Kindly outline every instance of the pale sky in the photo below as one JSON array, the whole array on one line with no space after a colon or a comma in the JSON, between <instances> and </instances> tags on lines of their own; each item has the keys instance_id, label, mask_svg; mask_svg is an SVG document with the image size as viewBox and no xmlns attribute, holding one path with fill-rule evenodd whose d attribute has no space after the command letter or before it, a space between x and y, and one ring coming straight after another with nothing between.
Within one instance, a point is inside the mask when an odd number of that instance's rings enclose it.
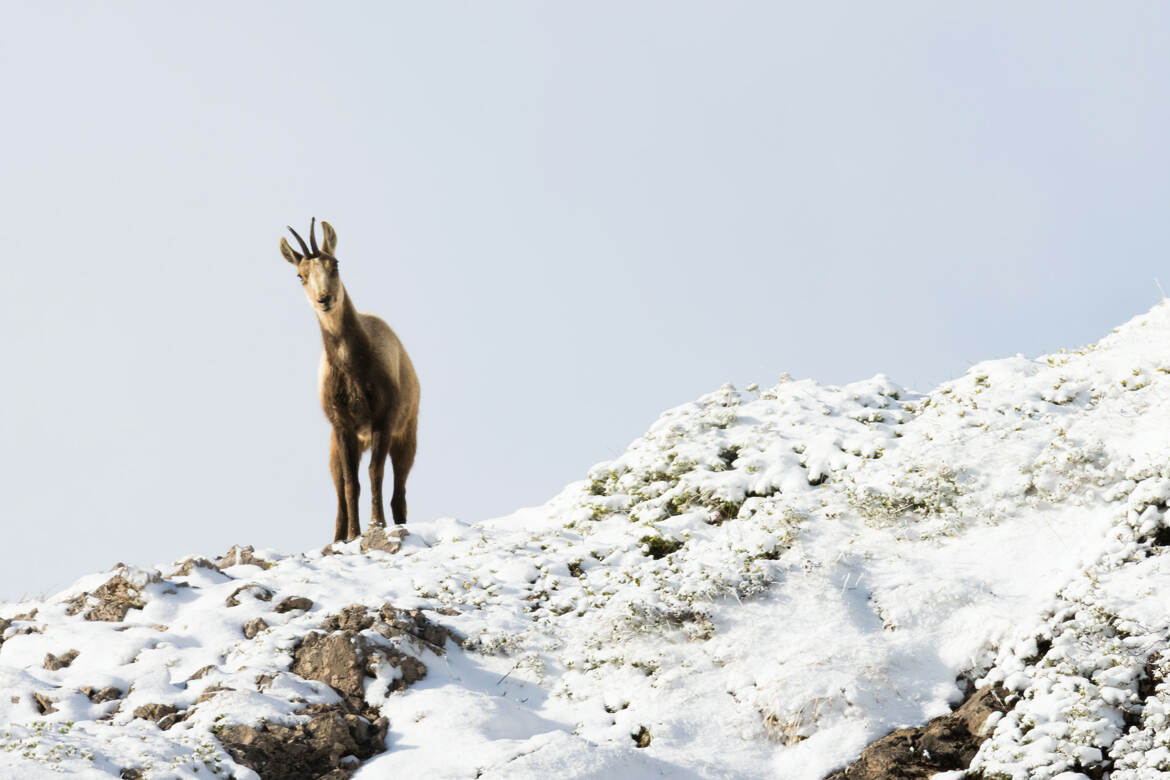
<instances>
[{"instance_id":1,"label":"pale sky","mask_svg":"<svg viewBox=\"0 0 1170 780\"><path fill-rule=\"evenodd\" d=\"M0 553L0 600L47 593L119 561L145 566L247 543L296 553L331 541L335 500L327 466L328 428L315 397L319 328L277 245L287 223L301 230L314 215L335 225L343 280L358 307L386 318L407 346L423 385L419 457L408 488L411 518L479 521L544 501L596 462L616 456L664 410L729 382L775 384L782 372L838 384L881 373L922 391L984 359L1084 345L1157 302L1170 279L1170 6L1160 3L699 3L671 2L316 3L7 3L0 33L0 86L4 101L0 202L5 237L0 502L7 540Z\"/></svg>"}]
</instances>

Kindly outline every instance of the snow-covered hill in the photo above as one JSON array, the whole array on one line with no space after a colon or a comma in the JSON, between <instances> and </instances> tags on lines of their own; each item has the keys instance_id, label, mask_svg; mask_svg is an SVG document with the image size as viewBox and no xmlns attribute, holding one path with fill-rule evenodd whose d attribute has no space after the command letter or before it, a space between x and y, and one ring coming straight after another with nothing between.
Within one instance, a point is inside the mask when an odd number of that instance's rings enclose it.
<instances>
[{"instance_id":1,"label":"snow-covered hill","mask_svg":"<svg viewBox=\"0 0 1170 780\"><path fill-rule=\"evenodd\" d=\"M948 714L971 685L994 692L1007 713L991 715L972 770L990 778L1170 778L1170 566L1170 305L1163 303L1088 348L1046 356L988 361L924 396L880 376L838 388L787 379L770 389L727 387L665 413L623 456L596 467L545 505L472 526L450 519L409 524L406 537L376 539L298 555L236 549L220 560L190 559L147 571L124 567L90 576L45 601L0 605L0 777L256 777L346 777L770 777L817 780L849 764L883 734Z\"/></svg>"}]
</instances>

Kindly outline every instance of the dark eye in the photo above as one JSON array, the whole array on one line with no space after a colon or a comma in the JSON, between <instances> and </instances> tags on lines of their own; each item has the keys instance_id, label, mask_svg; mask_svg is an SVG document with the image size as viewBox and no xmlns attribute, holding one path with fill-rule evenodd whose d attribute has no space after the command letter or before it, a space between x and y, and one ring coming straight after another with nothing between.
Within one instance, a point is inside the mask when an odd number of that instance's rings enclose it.
<instances>
[{"instance_id":1,"label":"dark eye","mask_svg":"<svg viewBox=\"0 0 1170 780\"><path fill-rule=\"evenodd\" d=\"M304 276L300 274L298 274L298 279L302 285L306 283L306 280Z\"/></svg>"}]
</instances>

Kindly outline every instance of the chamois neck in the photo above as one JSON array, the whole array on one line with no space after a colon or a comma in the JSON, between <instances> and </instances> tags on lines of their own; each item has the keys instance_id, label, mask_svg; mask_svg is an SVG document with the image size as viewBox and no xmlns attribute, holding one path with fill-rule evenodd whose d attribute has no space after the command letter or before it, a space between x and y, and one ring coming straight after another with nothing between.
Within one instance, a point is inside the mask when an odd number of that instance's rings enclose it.
<instances>
[{"instance_id":1,"label":"chamois neck","mask_svg":"<svg viewBox=\"0 0 1170 780\"><path fill-rule=\"evenodd\" d=\"M342 300L328 312L316 311L326 352L333 357L340 345L354 346L365 343L367 338L351 300L343 287Z\"/></svg>"}]
</instances>

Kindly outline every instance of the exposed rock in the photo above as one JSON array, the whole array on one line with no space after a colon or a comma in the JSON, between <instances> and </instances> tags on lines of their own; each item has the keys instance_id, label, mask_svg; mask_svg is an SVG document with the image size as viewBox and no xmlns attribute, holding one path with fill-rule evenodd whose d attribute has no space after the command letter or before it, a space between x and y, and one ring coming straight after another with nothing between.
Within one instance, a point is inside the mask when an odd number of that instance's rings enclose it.
<instances>
[{"instance_id":1,"label":"exposed rock","mask_svg":"<svg viewBox=\"0 0 1170 780\"><path fill-rule=\"evenodd\" d=\"M385 662L401 671L401 676L390 685L391 690L401 690L424 678L427 669L421 661L393 646L387 646L360 632L372 630L389 640L409 639L440 654L448 635L445 629L432 623L418 610L400 610L387 603L376 612L360 605L351 605L338 614L326 617L321 626L326 633L309 633L294 650L291 671L304 678L325 682L358 707L363 707L365 678L372 676L378 663Z\"/></svg>"},{"instance_id":2,"label":"exposed rock","mask_svg":"<svg viewBox=\"0 0 1170 780\"><path fill-rule=\"evenodd\" d=\"M245 546L237 546L232 547L227 553L218 560L218 567L221 569L237 565L255 565L266 570L275 564L271 562L256 556L254 549L251 545Z\"/></svg>"},{"instance_id":3,"label":"exposed rock","mask_svg":"<svg viewBox=\"0 0 1170 780\"><path fill-rule=\"evenodd\" d=\"M96 704L122 698L124 692L116 687L108 686L98 689L91 686L84 686L78 690L92 702Z\"/></svg>"},{"instance_id":4,"label":"exposed rock","mask_svg":"<svg viewBox=\"0 0 1170 780\"><path fill-rule=\"evenodd\" d=\"M405 635L425 643L428 648L437 654L442 655L446 641L451 637L451 632L444 627L431 621L419 610L401 610L387 603L380 608L378 615L380 619L374 629L389 639Z\"/></svg>"},{"instance_id":5,"label":"exposed rock","mask_svg":"<svg viewBox=\"0 0 1170 780\"><path fill-rule=\"evenodd\" d=\"M372 645L365 637L348 632L339 631L330 634L310 633L294 651L294 660L290 670L303 678L324 682L346 697L361 702L364 692L364 681L366 677Z\"/></svg>"},{"instance_id":6,"label":"exposed rock","mask_svg":"<svg viewBox=\"0 0 1170 780\"><path fill-rule=\"evenodd\" d=\"M23 615L19 615L9 619L0 618L0 647L2 647L5 640L4 635L13 624L15 622L19 620L31 620L35 615L38 610L34 609L29 613ZM26 626L18 629L13 632L13 636L17 636L22 634L37 633L40 629Z\"/></svg>"},{"instance_id":7,"label":"exposed rock","mask_svg":"<svg viewBox=\"0 0 1170 780\"><path fill-rule=\"evenodd\" d=\"M159 728L163 730L168 730L176 724L184 720L192 713L188 712L182 714L178 713L174 713L164 716L157 721Z\"/></svg>"},{"instance_id":8,"label":"exposed rock","mask_svg":"<svg viewBox=\"0 0 1170 780\"><path fill-rule=\"evenodd\" d=\"M651 735L649 729L644 725L642 725L637 732L630 734L637 748L643 748L648 747L651 743Z\"/></svg>"},{"instance_id":9,"label":"exposed rock","mask_svg":"<svg viewBox=\"0 0 1170 780\"><path fill-rule=\"evenodd\" d=\"M312 608L313 604L312 600L304 597L292 596L284 599L275 607L275 611L282 614L295 610L302 610L306 611Z\"/></svg>"},{"instance_id":10,"label":"exposed rock","mask_svg":"<svg viewBox=\"0 0 1170 780\"><path fill-rule=\"evenodd\" d=\"M167 726L163 726L163 720L176 715L178 709L172 705L157 703L151 703L137 707L134 711L134 717L155 722L165 729L177 721L172 719Z\"/></svg>"},{"instance_id":11,"label":"exposed rock","mask_svg":"<svg viewBox=\"0 0 1170 780\"><path fill-rule=\"evenodd\" d=\"M922 727L899 729L868 745L854 764L829 776L828 780L926 780L936 773L967 769L987 734L980 733L985 722L992 713L1006 711L1003 702L1004 690L987 687L977 691L951 714L935 718Z\"/></svg>"},{"instance_id":12,"label":"exposed rock","mask_svg":"<svg viewBox=\"0 0 1170 780\"><path fill-rule=\"evenodd\" d=\"M59 656L57 656L51 653L47 653L44 659L43 665L46 670L56 671L69 666L79 655L79 651L74 648Z\"/></svg>"},{"instance_id":13,"label":"exposed rock","mask_svg":"<svg viewBox=\"0 0 1170 780\"><path fill-rule=\"evenodd\" d=\"M964 703L953 712L952 716L960 721L969 734L979 736L983 730L983 726L992 714L1005 712L1009 708L1005 702L1006 691L999 687L988 687L972 692Z\"/></svg>"},{"instance_id":14,"label":"exposed rock","mask_svg":"<svg viewBox=\"0 0 1170 780\"><path fill-rule=\"evenodd\" d=\"M124 577L120 573L104 583L95 590L93 595L102 600L125 602L138 602L140 609L141 605L140 598L140 589Z\"/></svg>"},{"instance_id":15,"label":"exposed rock","mask_svg":"<svg viewBox=\"0 0 1170 780\"><path fill-rule=\"evenodd\" d=\"M396 527L389 529L383 526L372 526L361 536L360 549L362 553L367 553L372 550L382 551L391 554L397 553L401 548L403 538L408 534L404 527Z\"/></svg>"},{"instance_id":16,"label":"exposed rock","mask_svg":"<svg viewBox=\"0 0 1170 780\"><path fill-rule=\"evenodd\" d=\"M394 682L390 687L391 692L403 689L412 685L425 677L427 672L425 665L420 661L412 656L406 655L402 655L399 660L398 665L402 672L402 677Z\"/></svg>"},{"instance_id":17,"label":"exposed rock","mask_svg":"<svg viewBox=\"0 0 1170 780\"><path fill-rule=\"evenodd\" d=\"M375 617L369 613L368 608L357 603L344 608L340 613L326 618L321 627L327 631L347 631L356 633L371 627L375 621Z\"/></svg>"},{"instance_id":18,"label":"exposed rock","mask_svg":"<svg viewBox=\"0 0 1170 780\"><path fill-rule=\"evenodd\" d=\"M196 704L201 704L210 700L222 692L236 690L226 685L214 684L207 687L199 696L196 700Z\"/></svg>"},{"instance_id":19,"label":"exposed rock","mask_svg":"<svg viewBox=\"0 0 1170 780\"><path fill-rule=\"evenodd\" d=\"M141 770L134 768L122 768L119 774L119 780L145 780Z\"/></svg>"},{"instance_id":20,"label":"exposed rock","mask_svg":"<svg viewBox=\"0 0 1170 780\"><path fill-rule=\"evenodd\" d=\"M33 694L34 700L39 713L45 715L57 712L57 708L53 706L53 701L46 695L38 692Z\"/></svg>"},{"instance_id":21,"label":"exposed rock","mask_svg":"<svg viewBox=\"0 0 1170 780\"><path fill-rule=\"evenodd\" d=\"M266 780L300 780L304 778L324 778L342 780L350 776L350 768L357 765L351 757L364 760L384 750L388 721L383 716L372 721L360 715L350 703L343 701L331 705L318 704L297 712L311 716L308 723L286 726L267 724L258 726L230 725L218 730L218 739L235 761L255 771Z\"/></svg>"},{"instance_id":22,"label":"exposed rock","mask_svg":"<svg viewBox=\"0 0 1170 780\"><path fill-rule=\"evenodd\" d=\"M171 576L189 576L195 568L203 568L220 573L220 568L215 562L203 557L187 558L175 571Z\"/></svg>"},{"instance_id":23,"label":"exposed rock","mask_svg":"<svg viewBox=\"0 0 1170 780\"><path fill-rule=\"evenodd\" d=\"M268 588L257 583L247 583L236 588L225 601L225 605L228 607L238 606L240 602L237 597L242 593L249 593L255 598L266 602L271 601L274 595L273 591Z\"/></svg>"},{"instance_id":24,"label":"exposed rock","mask_svg":"<svg viewBox=\"0 0 1170 780\"><path fill-rule=\"evenodd\" d=\"M258 617L243 623L242 629L244 636L248 639L252 639L262 631L270 627L262 618Z\"/></svg>"},{"instance_id":25,"label":"exposed rock","mask_svg":"<svg viewBox=\"0 0 1170 780\"><path fill-rule=\"evenodd\" d=\"M67 601L66 614L74 615L80 612L96 598L97 603L83 616L87 620L94 621L119 622L123 620L130 609L142 609L144 605L139 588L119 574L96 589L92 594L82 593Z\"/></svg>"},{"instance_id":26,"label":"exposed rock","mask_svg":"<svg viewBox=\"0 0 1170 780\"><path fill-rule=\"evenodd\" d=\"M202 667L192 674L187 680L189 682L195 680L200 679L209 672L218 668L214 665L207 665Z\"/></svg>"}]
</instances>

